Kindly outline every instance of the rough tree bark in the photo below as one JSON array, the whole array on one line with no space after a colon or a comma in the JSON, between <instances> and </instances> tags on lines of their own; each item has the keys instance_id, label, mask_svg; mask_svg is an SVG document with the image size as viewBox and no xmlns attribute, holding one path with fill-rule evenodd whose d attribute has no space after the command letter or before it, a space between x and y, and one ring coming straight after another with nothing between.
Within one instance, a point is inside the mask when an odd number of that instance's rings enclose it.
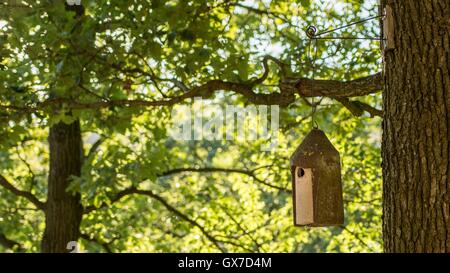
<instances>
[{"instance_id":1,"label":"rough tree bark","mask_svg":"<svg viewBox=\"0 0 450 273\"><path fill-rule=\"evenodd\" d=\"M45 208L45 218L46 225L41 245L41 252L68 252L68 243L72 241L77 241L80 236L80 227L83 211L80 194L74 194L67 192L67 188L70 182L72 176L80 176L83 162L83 145L80 126L80 121L77 120L70 124L59 123L50 127L49 137L50 159L47 200ZM70 6L65 2L65 9L69 12L75 12L74 18L78 18L84 15L85 8L81 5Z\"/></svg>"},{"instance_id":2,"label":"rough tree bark","mask_svg":"<svg viewBox=\"0 0 450 273\"><path fill-rule=\"evenodd\" d=\"M382 147L383 169L383 218L383 227L384 247L386 252L450 252L450 168L449 164L450 116L450 0L403 0L401 1L383 1L382 6L388 3L393 11L394 25L395 48L385 53L385 86L383 92L384 113Z\"/></svg>"},{"instance_id":3,"label":"rough tree bark","mask_svg":"<svg viewBox=\"0 0 450 273\"><path fill-rule=\"evenodd\" d=\"M70 181L71 176L80 176L82 164L82 141L79 121L77 120L71 124L59 123L51 127L48 139L50 148L50 170L48 180L48 196L45 211L46 225L41 248L41 252L67 252L67 244L71 241L77 241L79 237L79 229L82 217L82 207L79 194L72 194L67 191L67 187Z\"/></svg>"}]
</instances>

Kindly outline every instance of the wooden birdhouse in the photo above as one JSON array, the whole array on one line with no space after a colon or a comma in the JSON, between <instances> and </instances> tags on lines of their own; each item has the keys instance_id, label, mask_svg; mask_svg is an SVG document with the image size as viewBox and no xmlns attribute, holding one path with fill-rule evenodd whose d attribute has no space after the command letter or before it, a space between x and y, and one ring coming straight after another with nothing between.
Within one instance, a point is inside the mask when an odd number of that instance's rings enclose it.
<instances>
[{"instance_id":1,"label":"wooden birdhouse","mask_svg":"<svg viewBox=\"0 0 450 273\"><path fill-rule=\"evenodd\" d=\"M342 190L341 176L340 155L322 131L318 129L313 129L306 137L291 157L291 169L293 188L294 225L299 226L310 226L314 227L327 226L343 225L344 221L343 199Z\"/></svg>"}]
</instances>

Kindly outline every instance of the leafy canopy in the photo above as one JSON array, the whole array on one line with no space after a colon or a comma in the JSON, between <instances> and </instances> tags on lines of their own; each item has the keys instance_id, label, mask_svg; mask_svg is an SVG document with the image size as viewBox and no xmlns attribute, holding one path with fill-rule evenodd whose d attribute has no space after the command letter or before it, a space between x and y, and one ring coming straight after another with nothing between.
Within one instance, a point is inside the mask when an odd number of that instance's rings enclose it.
<instances>
[{"instance_id":1,"label":"leafy canopy","mask_svg":"<svg viewBox=\"0 0 450 273\"><path fill-rule=\"evenodd\" d=\"M104 251L102 243L114 251L243 251L298 252L381 251L381 225L380 119L366 116L355 117L335 100L320 97L316 120L342 154L346 227L306 229L293 227L288 158L310 128L308 103L300 98L294 103L281 109L279 146L273 151L261 152L265 140L247 142L231 141L174 141L167 132L172 106L107 105L111 100L159 101L180 95L211 80L245 83L261 77L265 71L262 59L269 54L282 63L270 62L267 78L255 87L255 93L279 92L277 85L281 77L314 77L318 79L348 80L371 74L380 70L378 42L359 40L319 40L314 46L303 32L311 23L324 31L377 13L376 0L320 1L298 0L196 1L141 1L82 1L86 15L77 17L75 12L67 11L63 1L42 0L32 1L25 0L12 7L0 2L0 172L19 188L29 191L45 201L49 158L47 138L48 127L57 122L81 121L86 153L96 142L100 146L86 157L81 177L74 177L69 190L82 193L83 206L102 207L85 215L82 222L83 246L89 252ZM44 215L31 204L0 187L0 233L20 243L26 251L38 251L44 224ZM154 192L185 217L176 213L157 199L142 195L132 195L113 203L112 196L131 185ZM377 36L379 31L376 20L341 30L338 36ZM212 104L247 105L246 97L230 92L218 92L207 101ZM224 171L163 173L176 168L208 168L251 170L251 174ZM369 95L360 100L375 106L380 104L380 95ZM176 103L190 105L193 100L187 99ZM286 190L281 190L265 185L262 181ZM97 107L99 102L108 107ZM313 56L316 68L313 73ZM75 103L84 107L73 107Z\"/></svg>"}]
</instances>

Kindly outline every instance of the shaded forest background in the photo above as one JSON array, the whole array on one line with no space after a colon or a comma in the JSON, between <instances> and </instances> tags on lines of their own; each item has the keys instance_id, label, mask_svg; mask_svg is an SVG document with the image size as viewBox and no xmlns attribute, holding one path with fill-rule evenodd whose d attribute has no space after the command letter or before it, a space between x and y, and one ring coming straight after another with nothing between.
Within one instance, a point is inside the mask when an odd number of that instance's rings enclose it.
<instances>
[{"instance_id":1,"label":"shaded forest background","mask_svg":"<svg viewBox=\"0 0 450 273\"><path fill-rule=\"evenodd\" d=\"M260 77L268 66L270 72L256 90L261 93L276 92L279 78L287 76L346 81L370 75L382 70L379 41L361 40L318 40L315 54L304 31L309 24L325 30L379 14L377 0L357 1L198 1L83 1L88 15L79 20L58 1L22 1L26 7L14 8L0 5L0 174L18 189L31 193L40 200L46 200L49 166L48 127L61 121L68 123L80 118L84 147L84 159L81 175L72 178L69 190L81 194L86 211L81 224L81 249L92 252L382 252L381 217L381 169L380 146L381 136L380 117L328 98L317 98L316 120L341 154L345 209L345 226L329 228L299 228L293 226L289 158L310 128L311 100L300 98L280 111L279 146L272 151L261 151L267 141L176 141L168 135L172 106L154 107L111 107L76 109L55 112L53 108L41 108L37 111L28 111L50 96L73 97L86 103L99 99L159 99L175 94L185 86L194 86L215 78L240 82ZM44 213L26 198L0 186L0 252L19 251L38 252L45 226ZM378 19L340 31L338 36L378 37L380 32ZM219 92L205 103L223 105L228 104L245 106L248 102L241 96L228 92ZM381 94L370 94L357 100L381 110ZM136 193L116 200L114 195L131 186L151 192L152 196ZM268 54L274 61L262 62ZM192 100L181 102L190 106ZM314 73L312 60L316 56Z\"/></svg>"}]
</instances>

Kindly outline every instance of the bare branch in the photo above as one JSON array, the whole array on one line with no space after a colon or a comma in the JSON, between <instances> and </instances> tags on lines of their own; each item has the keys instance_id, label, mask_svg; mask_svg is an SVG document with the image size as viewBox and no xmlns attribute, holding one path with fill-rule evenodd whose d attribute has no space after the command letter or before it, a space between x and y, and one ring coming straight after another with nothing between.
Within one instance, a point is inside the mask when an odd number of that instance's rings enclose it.
<instances>
[{"instance_id":1,"label":"bare branch","mask_svg":"<svg viewBox=\"0 0 450 273\"><path fill-rule=\"evenodd\" d=\"M352 101L346 98L335 98L355 116L361 116L364 112L368 112L371 116L372 117L377 116L382 117L382 111L375 108L365 103L358 101Z\"/></svg>"},{"instance_id":2,"label":"bare branch","mask_svg":"<svg viewBox=\"0 0 450 273\"><path fill-rule=\"evenodd\" d=\"M21 156L20 152L18 147L16 145L16 153L19 159L24 163L28 170L30 175L30 179L31 181L29 191L31 191L35 185L36 183L36 176L34 172L31 167L31 166L26 160L26 159ZM22 147L23 147L23 142L22 145L21 143Z\"/></svg>"},{"instance_id":3,"label":"bare branch","mask_svg":"<svg viewBox=\"0 0 450 273\"><path fill-rule=\"evenodd\" d=\"M162 204L166 209L178 216L182 219L188 222L192 225L198 228L220 251L225 252L226 252L226 250L212 235L208 233L204 227L197 222L191 219L187 216L174 207L167 203L165 199L158 195L153 193L152 191L144 190L140 190L136 189L134 193L148 196L155 200L156 200Z\"/></svg>"},{"instance_id":4,"label":"bare branch","mask_svg":"<svg viewBox=\"0 0 450 273\"><path fill-rule=\"evenodd\" d=\"M226 207L219 205L221 208L230 219L235 223L238 228L238 229L242 231L244 236L248 236L252 242L253 242L256 249L256 251L260 252L261 248L263 248L261 244L259 243L258 242L256 238L253 237L251 233L249 233L247 228L242 225L239 221L235 219L231 213L230 213ZM251 250L252 253L255 250ZM244 246L239 246L242 247Z\"/></svg>"},{"instance_id":5,"label":"bare branch","mask_svg":"<svg viewBox=\"0 0 450 273\"><path fill-rule=\"evenodd\" d=\"M121 199L134 193L134 188L127 188L127 189L120 191L112 198L111 198L109 203L110 204L105 203L101 203L99 207L93 206L88 206L84 208L83 213L86 214L91 212L100 208L107 207L111 204L113 204L121 200Z\"/></svg>"},{"instance_id":6,"label":"bare branch","mask_svg":"<svg viewBox=\"0 0 450 273\"><path fill-rule=\"evenodd\" d=\"M14 250L14 249L20 252L23 250L19 243L10 239L7 238L5 234L1 233L0 234L0 244L4 246L5 248L9 249Z\"/></svg>"},{"instance_id":7,"label":"bare branch","mask_svg":"<svg viewBox=\"0 0 450 273\"><path fill-rule=\"evenodd\" d=\"M19 112L26 113L33 113L38 111L40 109L38 109L34 107L28 106L30 107L26 107L11 105L0 105L0 108L6 110Z\"/></svg>"},{"instance_id":8,"label":"bare branch","mask_svg":"<svg viewBox=\"0 0 450 273\"><path fill-rule=\"evenodd\" d=\"M287 84L286 88L288 89L292 87L292 81L296 81L295 88L298 94L303 97L313 97L320 96L334 98L346 98L364 96L371 94L381 92L383 85L383 80L381 72L368 76L348 81L328 80L314 80L306 78L296 79L289 79L283 84Z\"/></svg>"},{"instance_id":9,"label":"bare branch","mask_svg":"<svg viewBox=\"0 0 450 273\"><path fill-rule=\"evenodd\" d=\"M353 101L353 103L359 105L360 108L369 113L371 117L376 117L374 116L383 117L383 111L375 108L365 103L358 101Z\"/></svg>"},{"instance_id":10,"label":"bare branch","mask_svg":"<svg viewBox=\"0 0 450 273\"><path fill-rule=\"evenodd\" d=\"M255 85L261 84L266 80L268 76L270 71L268 61L270 60L274 62L280 68L283 75L286 75L287 73L287 65L282 62L278 59L270 55L266 55L263 59L263 65L264 71L263 75L255 80L254 80L250 83L254 86Z\"/></svg>"},{"instance_id":11,"label":"bare branch","mask_svg":"<svg viewBox=\"0 0 450 273\"><path fill-rule=\"evenodd\" d=\"M226 252L226 249L221 245L219 241L210 234L204 227L194 220L190 218L177 209L171 205L162 197L156 194L149 190L140 190L135 187L130 187L118 193L111 201L111 203L114 203L126 196L134 194L138 194L147 196L157 201L164 206L167 210L171 212L185 221L189 223L193 226L198 228L206 238L212 242L221 252ZM90 206L85 209L83 213L87 213L96 209L95 207ZM100 207L108 206L104 203L103 203Z\"/></svg>"},{"instance_id":12,"label":"bare branch","mask_svg":"<svg viewBox=\"0 0 450 273\"><path fill-rule=\"evenodd\" d=\"M233 6L241 8L253 13L260 15L264 15L282 20L283 22L292 26L292 22L285 17L283 13L274 12L267 8L261 9L250 6L248 6L238 2L230 2L226 1L225 4L229 6Z\"/></svg>"},{"instance_id":13,"label":"bare branch","mask_svg":"<svg viewBox=\"0 0 450 273\"><path fill-rule=\"evenodd\" d=\"M148 196L158 201L171 212L188 222L192 225L200 229L201 232L220 250L225 252L226 250L220 243L237 245L230 241L222 241L214 237L206 231L206 229L197 222L193 220L169 204L160 196L148 190L140 190L135 187L130 187L119 192L107 203L102 203L99 207L91 206L86 207L83 213L86 214L98 209L106 207L119 201L123 198L135 194L139 194ZM206 167L204 168L182 168L172 169L162 173L157 177L162 177L187 172L217 172L234 173L243 174L251 177L256 181L264 185L286 192L290 192L292 190L270 184L260 179L255 175L255 171L261 168L253 170L231 169L212 167ZM248 234L244 234L250 236L251 240L255 240ZM257 248L262 247L256 243ZM241 230L246 231L240 225Z\"/></svg>"},{"instance_id":14,"label":"bare branch","mask_svg":"<svg viewBox=\"0 0 450 273\"><path fill-rule=\"evenodd\" d=\"M95 243L99 245L104 249L106 253L114 253L111 248L111 246L110 248L111 242L103 242L98 239L94 238L90 238L92 237L86 234L82 233L81 232L80 237L83 239L87 241Z\"/></svg>"},{"instance_id":15,"label":"bare branch","mask_svg":"<svg viewBox=\"0 0 450 273\"><path fill-rule=\"evenodd\" d=\"M257 177L254 170L231 169L224 168L210 167L207 167L203 168L179 168L166 171L162 173L159 177L171 175L180 173L185 172L215 172L234 173L243 174L248 176L255 180L257 182L266 186L285 192L289 193L290 191L289 189L268 183L265 181Z\"/></svg>"},{"instance_id":16,"label":"bare branch","mask_svg":"<svg viewBox=\"0 0 450 273\"><path fill-rule=\"evenodd\" d=\"M363 240L354 232L347 228L348 227L342 226L338 226L349 233L354 237L362 244L366 247L372 252L374 252L374 250Z\"/></svg>"},{"instance_id":17,"label":"bare branch","mask_svg":"<svg viewBox=\"0 0 450 273\"><path fill-rule=\"evenodd\" d=\"M85 158L89 158L94 155L97 150L105 140L105 138L104 137L100 137L98 140L93 143L86 156L85 157Z\"/></svg>"},{"instance_id":18,"label":"bare branch","mask_svg":"<svg viewBox=\"0 0 450 273\"><path fill-rule=\"evenodd\" d=\"M188 99L196 97L210 98L217 91L233 92L244 96L250 103L262 105L274 105L287 106L296 100L296 95L303 97L315 97L320 96L332 98L345 98L363 96L370 94L379 92L382 88L382 79L381 72L373 75L349 81L323 80L315 80L304 78L287 78L282 80L278 86L281 91L268 94L262 93L255 93L254 89L260 81L242 83L219 80L211 80L202 85L190 89L181 95L159 100L104 100L88 103L79 102L74 100L61 98L57 99L52 99L39 103L35 106L21 107L10 105L0 105L0 108L17 111L34 112L64 105L69 108L76 109L93 109L113 107L146 107L169 106L174 105ZM141 73L139 68L123 70L127 72Z\"/></svg>"},{"instance_id":19,"label":"bare branch","mask_svg":"<svg viewBox=\"0 0 450 273\"><path fill-rule=\"evenodd\" d=\"M8 182L6 178L1 175L0 176L0 186L1 186L8 190L17 196L23 197L27 199L32 203L39 209L41 210L45 210L45 203L38 200L39 199L30 192L20 190L15 187L9 182Z\"/></svg>"},{"instance_id":20,"label":"bare branch","mask_svg":"<svg viewBox=\"0 0 450 273\"><path fill-rule=\"evenodd\" d=\"M258 170L263 167L259 167L253 170L232 169L213 167L207 167L203 168L178 168L169 170L162 173L157 176L162 177L166 176L173 175L185 172L199 172L197 173L206 172L213 172L236 173L246 175L250 177L259 183L264 185L287 193L291 193L291 190L286 188L271 184L257 177L255 173ZM103 203L98 207L92 205L85 207L83 213L86 214L91 212L100 208L106 207L121 200L121 199L136 192L134 188L128 188L121 191L111 198L109 204Z\"/></svg>"}]
</instances>

